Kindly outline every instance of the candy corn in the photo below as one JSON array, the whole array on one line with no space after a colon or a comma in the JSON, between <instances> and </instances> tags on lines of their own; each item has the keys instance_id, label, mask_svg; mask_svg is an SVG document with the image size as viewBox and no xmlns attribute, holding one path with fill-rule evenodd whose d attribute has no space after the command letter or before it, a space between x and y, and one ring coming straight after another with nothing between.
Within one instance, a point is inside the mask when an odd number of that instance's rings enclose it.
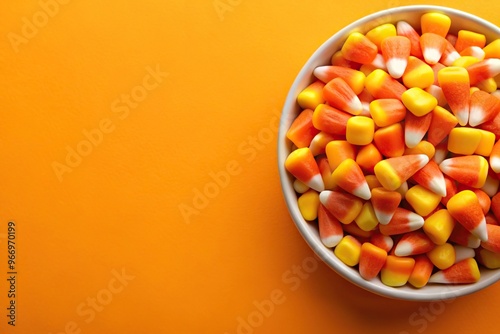
<instances>
[{"instance_id":1,"label":"candy corn","mask_svg":"<svg viewBox=\"0 0 500 334\"><path fill-rule=\"evenodd\" d=\"M356 265L359 263L361 251L361 245L359 241L354 237L350 235L345 235L338 244L335 248L334 253L342 262L351 267Z\"/></svg>"},{"instance_id":2,"label":"candy corn","mask_svg":"<svg viewBox=\"0 0 500 334\"><path fill-rule=\"evenodd\" d=\"M302 194L298 199L298 206L300 211L302 215L305 220L312 221L317 218L318 208L320 203L319 200L319 196L317 192L311 189Z\"/></svg>"},{"instance_id":3,"label":"candy corn","mask_svg":"<svg viewBox=\"0 0 500 334\"><path fill-rule=\"evenodd\" d=\"M469 75L466 69L459 67L447 67L442 69L438 73L438 78L439 84L443 91L443 93L453 113L456 117L460 125L464 126L467 124L469 117L469 94L470 86Z\"/></svg>"},{"instance_id":4,"label":"candy corn","mask_svg":"<svg viewBox=\"0 0 500 334\"><path fill-rule=\"evenodd\" d=\"M359 198L351 194L341 191L334 190L330 191L326 190L320 193L319 197L320 201L330 213L342 223L347 224L353 222L360 212L363 206L363 201Z\"/></svg>"},{"instance_id":5,"label":"candy corn","mask_svg":"<svg viewBox=\"0 0 500 334\"><path fill-rule=\"evenodd\" d=\"M430 160L425 166L416 172L411 178L420 185L428 189L438 195L442 197L446 196L446 183L443 175L438 165L434 160Z\"/></svg>"},{"instance_id":6,"label":"candy corn","mask_svg":"<svg viewBox=\"0 0 500 334\"><path fill-rule=\"evenodd\" d=\"M344 233L340 223L321 203L318 209L318 225L320 238L322 243L327 247L332 248L336 246L340 241L343 237Z\"/></svg>"},{"instance_id":7,"label":"candy corn","mask_svg":"<svg viewBox=\"0 0 500 334\"><path fill-rule=\"evenodd\" d=\"M395 191L391 191L386 189L382 187L371 189L371 201L376 216L379 222L384 225L388 224L391 220L402 199L402 195Z\"/></svg>"},{"instance_id":8,"label":"candy corn","mask_svg":"<svg viewBox=\"0 0 500 334\"><path fill-rule=\"evenodd\" d=\"M400 100L396 99L378 99L372 101L369 105L369 112L375 123L379 127L385 127L404 120L407 113L406 108Z\"/></svg>"},{"instance_id":9,"label":"candy corn","mask_svg":"<svg viewBox=\"0 0 500 334\"><path fill-rule=\"evenodd\" d=\"M475 283L479 280L480 276L479 269L477 263L474 259L470 258L459 262L444 270L436 272L430 277L429 282L432 283L459 284Z\"/></svg>"},{"instance_id":10,"label":"candy corn","mask_svg":"<svg viewBox=\"0 0 500 334\"><path fill-rule=\"evenodd\" d=\"M453 196L447 203L447 208L452 217L470 232L484 242L488 240L488 232L486 226L485 218L476 194L469 190L464 190Z\"/></svg>"},{"instance_id":11,"label":"candy corn","mask_svg":"<svg viewBox=\"0 0 500 334\"><path fill-rule=\"evenodd\" d=\"M418 145L422 140L426 134L430 126L432 119L432 114L428 113L422 116L416 116L411 112L406 114L404 131L405 135L405 143L408 148L412 148Z\"/></svg>"},{"instance_id":12,"label":"candy corn","mask_svg":"<svg viewBox=\"0 0 500 334\"><path fill-rule=\"evenodd\" d=\"M408 59L410 55L411 47L411 42L407 37L403 36L390 36L383 39L381 43L381 51L383 56L389 73L392 77L397 79L402 76L406 68L408 63Z\"/></svg>"},{"instance_id":13,"label":"candy corn","mask_svg":"<svg viewBox=\"0 0 500 334\"><path fill-rule=\"evenodd\" d=\"M427 164L429 160L427 156L423 154L417 155L408 155L399 157L391 158L381 161L374 166L374 171L377 178L384 187L389 190L396 190L417 171Z\"/></svg>"},{"instance_id":14,"label":"candy corn","mask_svg":"<svg viewBox=\"0 0 500 334\"><path fill-rule=\"evenodd\" d=\"M371 193L363 173L360 167L354 160L350 159L346 159L333 171L332 176L334 183L343 189L352 194L365 200L370 199Z\"/></svg>"},{"instance_id":15,"label":"candy corn","mask_svg":"<svg viewBox=\"0 0 500 334\"><path fill-rule=\"evenodd\" d=\"M300 107L304 109L310 109L314 110L318 105L325 102L323 95L323 89L325 85L322 81L317 80L301 91L297 97L297 101Z\"/></svg>"},{"instance_id":16,"label":"candy corn","mask_svg":"<svg viewBox=\"0 0 500 334\"><path fill-rule=\"evenodd\" d=\"M345 135L346 131L347 121L352 115L337 109L325 104L319 104L314 111L312 121L315 128L330 134L337 135Z\"/></svg>"},{"instance_id":17,"label":"candy corn","mask_svg":"<svg viewBox=\"0 0 500 334\"><path fill-rule=\"evenodd\" d=\"M425 286L428 282L433 270L434 266L427 256L423 255L418 255L414 257L415 261L415 264L411 274L408 280L409 283L416 288L421 288Z\"/></svg>"},{"instance_id":18,"label":"candy corn","mask_svg":"<svg viewBox=\"0 0 500 334\"><path fill-rule=\"evenodd\" d=\"M500 39L488 40L480 33L464 30L450 32L450 17L441 13L431 12L422 14L418 31L406 22L384 23L363 34L359 32L350 33L339 50L333 51L329 63L316 66L308 82L297 95L295 117L285 134L290 151L283 166L291 177L299 214L325 247L330 248L340 261L358 271L362 279L369 280L379 277L383 284L396 287L407 284L417 289L433 283L468 284L476 282L480 276L478 264L487 268L500 268L500 74Z\"/></svg>"},{"instance_id":19,"label":"candy corn","mask_svg":"<svg viewBox=\"0 0 500 334\"><path fill-rule=\"evenodd\" d=\"M359 270L361 277L367 280L371 280L377 276L381 270L385 263L387 258L387 251L376 246L368 242L364 242L361 247L359 263Z\"/></svg>"},{"instance_id":20,"label":"candy corn","mask_svg":"<svg viewBox=\"0 0 500 334\"><path fill-rule=\"evenodd\" d=\"M423 33L420 37L420 44L423 56L426 62L431 65L439 62L446 47L446 41L444 37L437 34L430 32L426 32L428 33Z\"/></svg>"},{"instance_id":21,"label":"candy corn","mask_svg":"<svg viewBox=\"0 0 500 334\"><path fill-rule=\"evenodd\" d=\"M413 270L415 264L415 260L410 257L399 257L392 255L388 255L385 263L381 271L381 278L382 282L386 285L395 287L405 285L410 277Z\"/></svg>"},{"instance_id":22,"label":"candy corn","mask_svg":"<svg viewBox=\"0 0 500 334\"><path fill-rule=\"evenodd\" d=\"M323 95L326 101L333 107L349 113L353 115L358 115L362 112L362 107L361 103L359 99L350 86L341 78L334 78L325 85L323 89Z\"/></svg>"},{"instance_id":23,"label":"candy corn","mask_svg":"<svg viewBox=\"0 0 500 334\"><path fill-rule=\"evenodd\" d=\"M470 108L469 125L473 127L483 123L492 119L500 112L500 99L497 98L483 91L478 90L470 96Z\"/></svg>"},{"instance_id":24,"label":"candy corn","mask_svg":"<svg viewBox=\"0 0 500 334\"><path fill-rule=\"evenodd\" d=\"M400 123L396 123L389 126L381 128L375 131L373 138L375 144L379 150L382 155L386 157L398 157L403 155L405 150L404 135L404 131L402 126Z\"/></svg>"},{"instance_id":25,"label":"candy corn","mask_svg":"<svg viewBox=\"0 0 500 334\"><path fill-rule=\"evenodd\" d=\"M336 78L340 78L344 80L350 87L356 95L360 94L364 87L365 75L361 71L346 67L340 66L320 66L315 68L313 72L314 76L320 80L324 83L327 83Z\"/></svg>"},{"instance_id":26,"label":"candy corn","mask_svg":"<svg viewBox=\"0 0 500 334\"><path fill-rule=\"evenodd\" d=\"M367 64L372 62L377 55L378 49L376 45L372 42L364 35L358 32L355 32L350 34L341 49L342 54L345 59L353 61L362 64Z\"/></svg>"},{"instance_id":27,"label":"candy corn","mask_svg":"<svg viewBox=\"0 0 500 334\"><path fill-rule=\"evenodd\" d=\"M290 140L299 148L309 146L312 140L320 131L314 127L312 122L313 110L309 109L304 109L295 119L287 132L286 136Z\"/></svg>"},{"instance_id":28,"label":"candy corn","mask_svg":"<svg viewBox=\"0 0 500 334\"><path fill-rule=\"evenodd\" d=\"M471 155L469 156L459 156L447 159L440 163L439 166L442 172L457 181L467 186L475 188L481 188L485 183L488 173L488 162L484 157L476 155Z\"/></svg>"},{"instance_id":29,"label":"candy corn","mask_svg":"<svg viewBox=\"0 0 500 334\"><path fill-rule=\"evenodd\" d=\"M402 236L396 246L394 251L394 255L399 256L411 256L426 253L432 250L435 246L435 245L428 236L424 233L420 231L413 231Z\"/></svg>"},{"instance_id":30,"label":"candy corn","mask_svg":"<svg viewBox=\"0 0 500 334\"><path fill-rule=\"evenodd\" d=\"M412 26L408 22L404 21L399 21L396 25L397 34L401 36L405 36L410 40L411 46L410 54L417 58L423 58L422 52L420 44L420 36Z\"/></svg>"},{"instance_id":31,"label":"candy corn","mask_svg":"<svg viewBox=\"0 0 500 334\"><path fill-rule=\"evenodd\" d=\"M309 187L317 191L321 191L324 190L324 184L318 167L313 155L308 147L300 148L290 153L285 162L285 167L291 174Z\"/></svg>"},{"instance_id":32,"label":"candy corn","mask_svg":"<svg viewBox=\"0 0 500 334\"><path fill-rule=\"evenodd\" d=\"M482 61L476 63L467 67L466 70L468 73L470 80L470 85L475 85L480 82L489 78L492 78L500 74L500 59L496 58L489 58Z\"/></svg>"},{"instance_id":33,"label":"candy corn","mask_svg":"<svg viewBox=\"0 0 500 334\"><path fill-rule=\"evenodd\" d=\"M388 224L384 225L379 225L379 229L382 234L387 235L394 235L406 233L414 231L420 229L424 224L424 219L417 214L411 211L398 207L395 211L391 220Z\"/></svg>"}]
</instances>

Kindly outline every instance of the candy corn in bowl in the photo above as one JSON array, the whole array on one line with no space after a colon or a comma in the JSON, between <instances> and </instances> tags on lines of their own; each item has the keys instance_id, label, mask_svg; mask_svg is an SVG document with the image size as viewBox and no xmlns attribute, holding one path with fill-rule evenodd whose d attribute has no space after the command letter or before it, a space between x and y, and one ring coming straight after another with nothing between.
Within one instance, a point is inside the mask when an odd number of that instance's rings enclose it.
<instances>
[{"instance_id":1,"label":"candy corn in bowl","mask_svg":"<svg viewBox=\"0 0 500 334\"><path fill-rule=\"evenodd\" d=\"M283 192L291 216L306 242L325 263L347 280L374 293L395 299L422 300L451 299L481 290L500 280L500 97L500 28L474 15L450 8L434 6L406 6L379 12L360 19L336 33L314 53L299 73L290 90L283 109L278 139L278 164Z\"/></svg>"}]
</instances>

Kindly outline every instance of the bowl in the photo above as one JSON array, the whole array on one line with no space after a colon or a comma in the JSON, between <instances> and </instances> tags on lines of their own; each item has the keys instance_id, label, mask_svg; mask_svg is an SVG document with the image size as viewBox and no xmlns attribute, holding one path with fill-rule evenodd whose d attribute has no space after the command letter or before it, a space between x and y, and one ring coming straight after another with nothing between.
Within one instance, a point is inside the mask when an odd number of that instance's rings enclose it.
<instances>
[{"instance_id":1,"label":"bowl","mask_svg":"<svg viewBox=\"0 0 500 334\"><path fill-rule=\"evenodd\" d=\"M356 31L364 33L375 27L385 23L391 23L395 24L403 19L417 29L420 25L420 16L428 12L439 12L450 16L452 24L449 33L456 33L461 29L470 30L484 34L489 42L500 37L500 28L489 22L471 14L455 9L440 6L420 5L398 7L377 12L362 18L348 25L333 35L316 50L302 68L293 83L286 98L282 112L278 136L278 166L283 195L290 214L298 230L315 254L337 273L353 284L378 295L396 299L419 301L430 301L451 299L470 294L485 288L500 280L500 269L491 270L481 267L481 277L478 282L471 284L446 285L438 284L430 284L418 289L407 284L400 287L392 287L384 285L378 277L369 281L362 278L357 269L347 266L334 255L333 250L323 245L320 239L317 224L308 222L302 217L297 204L297 196L293 186L294 179L284 167L286 158L292 149L292 144L286 137L286 133L292 122L301 110L296 101L298 94L314 80L313 71L317 66L330 65L330 58L335 51L339 50L349 34Z\"/></svg>"}]
</instances>

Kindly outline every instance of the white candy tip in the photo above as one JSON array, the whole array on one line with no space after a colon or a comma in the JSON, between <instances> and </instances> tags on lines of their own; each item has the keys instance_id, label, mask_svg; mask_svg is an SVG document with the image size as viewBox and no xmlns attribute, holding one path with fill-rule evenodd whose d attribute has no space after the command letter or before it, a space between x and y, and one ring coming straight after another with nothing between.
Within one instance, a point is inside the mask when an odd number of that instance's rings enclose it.
<instances>
[{"instance_id":1,"label":"white candy tip","mask_svg":"<svg viewBox=\"0 0 500 334\"><path fill-rule=\"evenodd\" d=\"M393 214L389 214L374 210L375 212L376 217L380 224L385 225L386 225L390 222L393 217Z\"/></svg>"},{"instance_id":2,"label":"white candy tip","mask_svg":"<svg viewBox=\"0 0 500 334\"><path fill-rule=\"evenodd\" d=\"M325 191L321 191L319 195L320 202L325 206L331 193L331 191L327 190L323 190Z\"/></svg>"},{"instance_id":3,"label":"white candy tip","mask_svg":"<svg viewBox=\"0 0 500 334\"><path fill-rule=\"evenodd\" d=\"M355 189L354 189L352 193L356 196L360 198L365 200L369 200L371 197L371 192L367 182L364 182L364 183Z\"/></svg>"},{"instance_id":4,"label":"white candy tip","mask_svg":"<svg viewBox=\"0 0 500 334\"><path fill-rule=\"evenodd\" d=\"M322 242L326 247L331 248L335 247L340 242L343 237L343 235L331 235L333 236L326 237L321 239Z\"/></svg>"},{"instance_id":5,"label":"white candy tip","mask_svg":"<svg viewBox=\"0 0 500 334\"><path fill-rule=\"evenodd\" d=\"M496 173L500 173L500 157L494 157L490 156L490 166L492 170Z\"/></svg>"},{"instance_id":6,"label":"white candy tip","mask_svg":"<svg viewBox=\"0 0 500 334\"><path fill-rule=\"evenodd\" d=\"M408 256L412 254L413 250L412 244L408 242L404 241L400 242L399 242L396 247L394 253L397 256Z\"/></svg>"},{"instance_id":7,"label":"white candy tip","mask_svg":"<svg viewBox=\"0 0 500 334\"><path fill-rule=\"evenodd\" d=\"M458 122L461 126L465 126L468 122L469 117L469 113L468 110L461 110L457 112L456 115L455 115L458 121Z\"/></svg>"},{"instance_id":8,"label":"white candy tip","mask_svg":"<svg viewBox=\"0 0 500 334\"><path fill-rule=\"evenodd\" d=\"M446 185L445 181L443 177L435 177L430 180L429 184L430 190L431 190L438 195L442 197L445 197L447 193L446 190Z\"/></svg>"},{"instance_id":9,"label":"white candy tip","mask_svg":"<svg viewBox=\"0 0 500 334\"><path fill-rule=\"evenodd\" d=\"M324 183L322 178L320 174L317 174L310 179L309 182L305 183L306 185L315 190L319 192L323 191L324 189Z\"/></svg>"},{"instance_id":10,"label":"white candy tip","mask_svg":"<svg viewBox=\"0 0 500 334\"><path fill-rule=\"evenodd\" d=\"M470 232L477 237L482 241L485 242L488 240L488 236L486 222L484 217L483 217L479 225L477 226L471 231Z\"/></svg>"},{"instance_id":11,"label":"white candy tip","mask_svg":"<svg viewBox=\"0 0 500 334\"><path fill-rule=\"evenodd\" d=\"M433 65L439 62L440 58L441 58L442 54L439 49L433 48L428 48L424 50L423 55L425 60L428 64Z\"/></svg>"},{"instance_id":12,"label":"white candy tip","mask_svg":"<svg viewBox=\"0 0 500 334\"><path fill-rule=\"evenodd\" d=\"M444 274L442 271L439 271L430 276L428 283L443 283L445 284L449 283Z\"/></svg>"},{"instance_id":13,"label":"white candy tip","mask_svg":"<svg viewBox=\"0 0 500 334\"><path fill-rule=\"evenodd\" d=\"M389 59L386 63L386 66L389 73L393 78L397 79L401 78L404 73L407 66L407 59L397 58L391 58L393 59Z\"/></svg>"}]
</instances>

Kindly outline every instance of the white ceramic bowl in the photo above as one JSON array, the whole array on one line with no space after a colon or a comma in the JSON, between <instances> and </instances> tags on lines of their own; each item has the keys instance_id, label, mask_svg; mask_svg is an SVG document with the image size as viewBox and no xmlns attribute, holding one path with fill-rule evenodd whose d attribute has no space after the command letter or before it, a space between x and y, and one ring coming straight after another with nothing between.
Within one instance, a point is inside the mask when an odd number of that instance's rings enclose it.
<instances>
[{"instance_id":1,"label":"white ceramic bowl","mask_svg":"<svg viewBox=\"0 0 500 334\"><path fill-rule=\"evenodd\" d=\"M494 270L481 269L481 277L478 283L461 285L448 285L430 284L420 289L413 288L408 283L406 286L394 288L385 285L377 278L371 281L364 280L359 274L357 269L346 266L336 257L331 249L325 247L320 241L317 224L306 222L302 217L297 205L297 197L293 187L293 178L286 170L284 166L286 158L291 151L291 144L286 137L286 133L292 122L301 110L296 101L297 95L309 84L313 81L313 71L317 66L330 64L331 54L340 49L347 36L354 31L364 33L377 26L388 22L395 23L402 20L406 21L414 27L420 27L420 16L427 12L441 12L451 17L452 25L449 31L456 34L461 28L485 34L488 42L500 37L500 28L485 20L465 12L446 7L421 5L399 7L374 13L356 21L337 32L322 45L316 51L305 64L297 76L287 96L282 112L278 138L278 158L280 178L283 192L290 214L303 237L316 254L329 266L340 275L356 285L376 294L392 298L408 300L425 301L450 299L469 294L485 288L500 280L500 269Z\"/></svg>"}]
</instances>

